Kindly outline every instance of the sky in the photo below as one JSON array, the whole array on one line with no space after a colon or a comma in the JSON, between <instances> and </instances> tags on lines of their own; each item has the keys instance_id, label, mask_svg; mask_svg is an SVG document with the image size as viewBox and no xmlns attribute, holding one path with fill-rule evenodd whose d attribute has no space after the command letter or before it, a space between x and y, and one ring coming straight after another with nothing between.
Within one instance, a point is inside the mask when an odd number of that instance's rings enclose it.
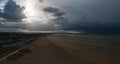
<instances>
[{"instance_id":1,"label":"sky","mask_svg":"<svg viewBox=\"0 0 120 64\"><path fill-rule=\"evenodd\" d=\"M21 29L38 30L69 30L86 32L91 33L120 33L120 12L120 7L119 0L0 0L0 28L4 28Z\"/></svg>"}]
</instances>

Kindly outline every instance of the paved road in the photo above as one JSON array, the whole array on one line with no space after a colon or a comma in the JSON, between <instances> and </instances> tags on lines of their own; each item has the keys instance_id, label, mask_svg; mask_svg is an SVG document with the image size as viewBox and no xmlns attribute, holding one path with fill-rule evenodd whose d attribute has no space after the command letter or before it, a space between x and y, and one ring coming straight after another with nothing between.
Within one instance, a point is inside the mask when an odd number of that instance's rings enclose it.
<instances>
[{"instance_id":1,"label":"paved road","mask_svg":"<svg viewBox=\"0 0 120 64\"><path fill-rule=\"evenodd\" d=\"M94 64L92 62L82 59L79 58L67 52L67 51L60 47L56 46L48 40L47 41L46 37L41 37L41 38L35 41L32 45L32 46L29 47L32 52L23 56L17 60L15 61L5 60L0 63L1 64L91 64L89 63Z\"/></svg>"}]
</instances>

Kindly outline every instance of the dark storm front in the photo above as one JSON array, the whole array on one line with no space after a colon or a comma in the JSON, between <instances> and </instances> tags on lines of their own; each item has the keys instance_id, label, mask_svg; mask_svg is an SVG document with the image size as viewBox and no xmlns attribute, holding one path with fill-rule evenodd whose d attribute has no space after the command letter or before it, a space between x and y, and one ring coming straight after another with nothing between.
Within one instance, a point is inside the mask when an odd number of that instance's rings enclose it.
<instances>
[{"instance_id":1,"label":"dark storm front","mask_svg":"<svg viewBox=\"0 0 120 64\"><path fill-rule=\"evenodd\" d=\"M0 57L2 57L12 52L17 50L18 49L22 48L29 44L31 44L29 43L35 40L40 36L35 34L30 34L16 33L0 33Z\"/></svg>"}]
</instances>

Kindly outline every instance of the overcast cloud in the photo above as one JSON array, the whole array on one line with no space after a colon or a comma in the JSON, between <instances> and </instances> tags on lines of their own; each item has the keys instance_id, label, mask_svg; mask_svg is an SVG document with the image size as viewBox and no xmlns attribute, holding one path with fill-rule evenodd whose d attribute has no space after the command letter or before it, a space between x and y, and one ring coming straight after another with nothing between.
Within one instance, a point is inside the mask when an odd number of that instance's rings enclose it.
<instances>
[{"instance_id":1,"label":"overcast cloud","mask_svg":"<svg viewBox=\"0 0 120 64\"><path fill-rule=\"evenodd\" d=\"M74 30L87 32L91 32L98 33L98 32L105 33L112 32L110 33L115 33L119 32L120 34L120 6L120 0L35 0L37 3L37 1L41 2L38 4L40 5L36 4L38 13L38 15L40 10L46 13L45 15L47 15L48 14L50 18L47 20L51 22L46 22L46 24L47 25L39 24L39 22L33 24L37 24L36 27L36 29L40 30L39 26L40 27L42 27L42 29L49 27L49 30L55 29L53 25L59 25L60 29L69 30ZM6 4L3 10L3 11L5 11L0 13L0 17L5 19L6 20L10 22L14 20L19 22L20 21L25 18L26 18L25 14L21 13L24 11L25 7L22 7L19 3L19 5L15 2L11 0L9 0L8 3L12 1L12 3L10 4ZM0 0L0 2L3 2L3 0ZM11 10L13 12L8 12ZM1 9L3 7L1 6L0 6ZM39 6L43 6L42 8ZM3 3L0 3L1 4L3 5ZM10 16L13 15L12 17ZM37 21L39 21L38 19ZM18 2L19 0L18 1L16 0ZM17 12L19 13L16 13ZM50 19L51 18L53 19Z\"/></svg>"},{"instance_id":2,"label":"overcast cloud","mask_svg":"<svg viewBox=\"0 0 120 64\"><path fill-rule=\"evenodd\" d=\"M119 2L120 2L119 0L58 0L57 2L54 0L48 2L52 5L55 5L62 9L66 12L67 16L65 16L69 19L69 23L62 29L74 30L78 30L88 32L94 32L99 33L97 32L107 33L111 32L112 33L116 33L120 32L120 14L119 10L120 12L120 7L118 6L120 6Z\"/></svg>"}]
</instances>

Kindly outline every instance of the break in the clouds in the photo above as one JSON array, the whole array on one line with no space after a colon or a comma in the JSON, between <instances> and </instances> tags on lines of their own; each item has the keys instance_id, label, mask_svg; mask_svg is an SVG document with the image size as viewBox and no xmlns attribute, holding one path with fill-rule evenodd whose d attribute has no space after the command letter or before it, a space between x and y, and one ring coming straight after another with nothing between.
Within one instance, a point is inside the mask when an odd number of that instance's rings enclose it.
<instances>
[{"instance_id":1,"label":"break in the clouds","mask_svg":"<svg viewBox=\"0 0 120 64\"><path fill-rule=\"evenodd\" d=\"M23 14L23 12L25 8L25 7L18 5L15 1L11 0L7 1L9 2L6 2L5 6L1 12L0 13L0 17L4 19L4 21L13 22L22 22L24 18L26 18L25 14Z\"/></svg>"}]
</instances>

